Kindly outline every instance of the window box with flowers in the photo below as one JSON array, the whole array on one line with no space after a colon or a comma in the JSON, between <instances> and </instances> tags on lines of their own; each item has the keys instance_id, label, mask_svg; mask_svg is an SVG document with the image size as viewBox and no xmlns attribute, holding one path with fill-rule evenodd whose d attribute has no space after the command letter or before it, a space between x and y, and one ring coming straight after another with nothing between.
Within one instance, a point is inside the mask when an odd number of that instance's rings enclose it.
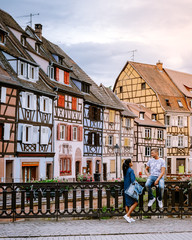
<instances>
[{"instance_id":1,"label":"window box with flowers","mask_svg":"<svg viewBox=\"0 0 192 240\"><path fill-rule=\"evenodd\" d=\"M93 180L92 176L89 174L86 173L82 174L78 174L77 179L78 182L92 182Z\"/></svg>"},{"instance_id":2,"label":"window box with flowers","mask_svg":"<svg viewBox=\"0 0 192 240\"><path fill-rule=\"evenodd\" d=\"M151 140L151 137L145 137L145 140Z\"/></svg>"}]
</instances>

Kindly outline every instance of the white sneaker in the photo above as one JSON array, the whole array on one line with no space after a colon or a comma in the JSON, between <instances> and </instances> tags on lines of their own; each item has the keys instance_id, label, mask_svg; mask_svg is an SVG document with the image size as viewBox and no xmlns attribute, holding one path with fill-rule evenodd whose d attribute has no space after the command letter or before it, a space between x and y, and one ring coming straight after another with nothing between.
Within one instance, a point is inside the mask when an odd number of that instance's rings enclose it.
<instances>
[{"instance_id":1,"label":"white sneaker","mask_svg":"<svg viewBox=\"0 0 192 240\"><path fill-rule=\"evenodd\" d=\"M123 216L126 221L130 223L133 222L130 220L132 219L128 217L127 214Z\"/></svg>"},{"instance_id":2,"label":"white sneaker","mask_svg":"<svg viewBox=\"0 0 192 240\"><path fill-rule=\"evenodd\" d=\"M159 207L159 208L163 208L163 203L161 199L161 201L157 199Z\"/></svg>"},{"instance_id":3,"label":"white sneaker","mask_svg":"<svg viewBox=\"0 0 192 240\"><path fill-rule=\"evenodd\" d=\"M155 198L151 199L153 200L149 200L148 205L148 207L151 207L155 201Z\"/></svg>"},{"instance_id":4,"label":"white sneaker","mask_svg":"<svg viewBox=\"0 0 192 240\"><path fill-rule=\"evenodd\" d=\"M135 222L136 221L132 218L130 218L131 220L131 222Z\"/></svg>"}]
</instances>

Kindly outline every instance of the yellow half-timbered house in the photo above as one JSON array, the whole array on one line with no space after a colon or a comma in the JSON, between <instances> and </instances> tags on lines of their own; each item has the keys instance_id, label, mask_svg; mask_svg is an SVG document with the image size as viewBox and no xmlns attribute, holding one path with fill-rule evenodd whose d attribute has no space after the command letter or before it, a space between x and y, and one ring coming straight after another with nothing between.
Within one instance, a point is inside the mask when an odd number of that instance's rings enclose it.
<instances>
[{"instance_id":1,"label":"yellow half-timbered house","mask_svg":"<svg viewBox=\"0 0 192 240\"><path fill-rule=\"evenodd\" d=\"M127 62L117 78L113 89L115 93L121 100L133 103L142 104L156 114L157 120L166 125L167 135L166 141L167 153L167 172L172 174L185 172L189 172L189 125L190 111L183 94L174 83L163 67L163 63L159 62L155 65L132 62Z\"/></svg>"}]
</instances>

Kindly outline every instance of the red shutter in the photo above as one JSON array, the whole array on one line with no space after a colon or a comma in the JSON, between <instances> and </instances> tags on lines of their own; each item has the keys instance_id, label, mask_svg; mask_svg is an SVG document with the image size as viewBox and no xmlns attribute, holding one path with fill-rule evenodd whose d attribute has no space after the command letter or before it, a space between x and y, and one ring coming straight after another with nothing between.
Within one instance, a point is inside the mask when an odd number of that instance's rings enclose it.
<instances>
[{"instance_id":1,"label":"red shutter","mask_svg":"<svg viewBox=\"0 0 192 240\"><path fill-rule=\"evenodd\" d=\"M59 68L56 68L56 72L55 79L57 81L59 81Z\"/></svg>"},{"instance_id":2,"label":"red shutter","mask_svg":"<svg viewBox=\"0 0 192 240\"><path fill-rule=\"evenodd\" d=\"M70 141L71 139L71 126L69 125L67 125L67 140Z\"/></svg>"},{"instance_id":3,"label":"red shutter","mask_svg":"<svg viewBox=\"0 0 192 240\"><path fill-rule=\"evenodd\" d=\"M73 97L72 98L72 110L77 110L77 98Z\"/></svg>"},{"instance_id":4,"label":"red shutter","mask_svg":"<svg viewBox=\"0 0 192 240\"><path fill-rule=\"evenodd\" d=\"M64 72L64 83L68 85L69 85L69 72Z\"/></svg>"},{"instance_id":5,"label":"red shutter","mask_svg":"<svg viewBox=\"0 0 192 240\"><path fill-rule=\"evenodd\" d=\"M71 141L73 141L73 126L71 126Z\"/></svg>"},{"instance_id":6,"label":"red shutter","mask_svg":"<svg viewBox=\"0 0 192 240\"><path fill-rule=\"evenodd\" d=\"M57 126L57 140L60 140L60 122Z\"/></svg>"},{"instance_id":7,"label":"red shutter","mask_svg":"<svg viewBox=\"0 0 192 240\"><path fill-rule=\"evenodd\" d=\"M79 126L78 129L78 141L82 141L82 130L83 130L82 126Z\"/></svg>"},{"instance_id":8,"label":"red shutter","mask_svg":"<svg viewBox=\"0 0 192 240\"><path fill-rule=\"evenodd\" d=\"M58 102L58 107L65 107L65 96L61 95L59 95Z\"/></svg>"}]
</instances>

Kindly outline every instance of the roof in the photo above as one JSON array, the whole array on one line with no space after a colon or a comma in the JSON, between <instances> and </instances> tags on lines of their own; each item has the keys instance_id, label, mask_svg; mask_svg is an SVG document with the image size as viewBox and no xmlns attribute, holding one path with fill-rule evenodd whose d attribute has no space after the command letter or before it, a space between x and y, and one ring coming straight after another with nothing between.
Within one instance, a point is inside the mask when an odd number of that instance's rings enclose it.
<instances>
[{"instance_id":1,"label":"roof","mask_svg":"<svg viewBox=\"0 0 192 240\"><path fill-rule=\"evenodd\" d=\"M145 107L141 104L130 103L128 102L123 102L129 110L130 110L137 116L134 121L140 125L145 126L158 127L162 128L166 128L166 126L159 121L157 119L156 121L152 120L152 114L156 114L149 109ZM140 112L144 112L145 113L144 118L144 120L143 120L139 118L139 114Z\"/></svg>"},{"instance_id":2,"label":"roof","mask_svg":"<svg viewBox=\"0 0 192 240\"><path fill-rule=\"evenodd\" d=\"M173 82L180 90L185 96L192 98L192 74L185 73L168 69L165 69L166 72L169 76Z\"/></svg>"},{"instance_id":3,"label":"roof","mask_svg":"<svg viewBox=\"0 0 192 240\"><path fill-rule=\"evenodd\" d=\"M165 69L159 70L157 66L155 65L140 63L133 62L129 61L131 62L127 62L116 80L114 87L114 90L117 83L118 79L120 75L124 70L127 66L129 63L136 71L145 81L157 95L159 99L161 105L165 111L186 112L190 111L189 110L186 103L185 99L182 93L177 87L171 80ZM178 106L178 101L182 102L183 106L182 108ZM166 103L166 98L171 103L169 107Z\"/></svg>"}]
</instances>

